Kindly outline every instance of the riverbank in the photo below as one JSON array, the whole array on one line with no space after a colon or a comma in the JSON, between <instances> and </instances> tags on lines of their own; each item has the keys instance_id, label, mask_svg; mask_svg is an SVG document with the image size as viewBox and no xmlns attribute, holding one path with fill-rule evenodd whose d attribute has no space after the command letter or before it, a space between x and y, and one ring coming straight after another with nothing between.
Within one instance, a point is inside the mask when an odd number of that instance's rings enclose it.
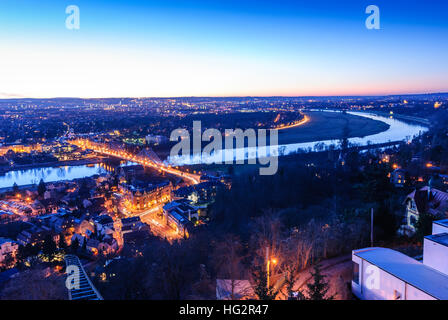
<instances>
[{"instance_id":1,"label":"riverbank","mask_svg":"<svg viewBox=\"0 0 448 320\"><path fill-rule=\"evenodd\" d=\"M73 160L61 161L41 163L36 163L24 165L15 165L12 167L4 168L0 169L0 176L12 171L16 171L33 169L49 167L75 166L83 165L96 164L104 162L105 158L103 157L96 157L89 159Z\"/></svg>"},{"instance_id":2,"label":"riverbank","mask_svg":"<svg viewBox=\"0 0 448 320\"><path fill-rule=\"evenodd\" d=\"M191 171L197 171L208 172L213 175L219 173L241 175L249 172L253 173L258 172L259 168L264 167L260 164L248 164L247 161L243 164L239 165L235 164L229 165L224 163L218 164L202 164L184 165ZM296 163L305 159L313 163L313 159L318 158L328 153L328 151L313 151L311 152L300 152L292 153L282 156L279 160L282 164L291 163ZM347 150L355 150L358 152L363 152L370 150L380 149L403 145L405 141L397 141L393 142L390 142L360 146L349 146Z\"/></svg>"},{"instance_id":3,"label":"riverbank","mask_svg":"<svg viewBox=\"0 0 448 320\"><path fill-rule=\"evenodd\" d=\"M413 138L422 134L428 130L427 126L408 123L407 121L399 120L388 117L379 116L375 114L363 112L351 112L344 113L330 110L328 111L317 111L321 113L325 112L331 115L335 119L341 118L346 120L343 138L354 135L353 129L350 133L350 127L347 123L347 119L345 115L353 116L356 121L360 121L362 118L375 121L370 123L376 124L383 123L383 129L386 125L388 129L375 134L359 137L346 138L348 145L359 147L363 146L372 147L383 147L397 143L408 142ZM307 142L282 143L281 140L278 145L279 155L283 157L290 154L323 151L327 149L339 149L341 142L341 138L334 138L326 140L318 140ZM177 157L168 161L172 164L181 165L188 165L204 163L223 162L223 151L221 150L212 155L208 155L204 158L197 155L194 158L190 157ZM255 147L243 148L236 149L233 153L233 160L246 160L250 157L254 157L261 152ZM321 128L315 127L317 132L314 136L321 134ZM326 126L333 126L327 122L322 125ZM262 154L266 151L261 150Z\"/></svg>"},{"instance_id":4,"label":"riverbank","mask_svg":"<svg viewBox=\"0 0 448 320\"><path fill-rule=\"evenodd\" d=\"M339 112L334 112L313 110L303 111L304 119L293 125L281 128L278 132L278 145L291 145L305 143L312 143L321 141L330 140L340 140L346 138L354 138L370 136L387 131L390 127L390 125L382 121L362 116ZM160 158L165 161L170 156L170 149L159 149L155 150ZM269 135L267 143L269 144Z\"/></svg>"},{"instance_id":5,"label":"riverbank","mask_svg":"<svg viewBox=\"0 0 448 320\"><path fill-rule=\"evenodd\" d=\"M390 126L383 122L355 115L338 112L312 111L303 112L309 117L309 121L301 126L286 129L279 131L279 144L289 144L310 142L324 140L337 140L345 138L365 137L379 133L388 130Z\"/></svg>"},{"instance_id":6,"label":"riverbank","mask_svg":"<svg viewBox=\"0 0 448 320\"><path fill-rule=\"evenodd\" d=\"M431 125L430 120L423 118L415 117L396 113L392 114L384 112L380 112L374 111L376 112L371 112L379 116L387 117L391 117L396 119L405 121L410 123L414 123L427 126L429 127Z\"/></svg>"},{"instance_id":7,"label":"riverbank","mask_svg":"<svg viewBox=\"0 0 448 320\"><path fill-rule=\"evenodd\" d=\"M46 183L60 181L78 179L91 176L98 174L103 174L109 172L109 167L101 162L99 163L92 163L73 165L64 165L45 167L34 167L30 169L26 169L10 171L0 177L0 188L7 188L12 187L15 183L19 186L33 185L37 185L41 179Z\"/></svg>"}]
</instances>

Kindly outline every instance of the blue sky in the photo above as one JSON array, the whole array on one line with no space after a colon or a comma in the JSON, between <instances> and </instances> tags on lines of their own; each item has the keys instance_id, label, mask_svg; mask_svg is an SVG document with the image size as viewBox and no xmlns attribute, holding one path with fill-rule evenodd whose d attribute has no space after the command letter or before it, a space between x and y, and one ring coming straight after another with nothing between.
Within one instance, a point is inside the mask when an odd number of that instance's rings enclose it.
<instances>
[{"instance_id":1,"label":"blue sky","mask_svg":"<svg viewBox=\"0 0 448 320\"><path fill-rule=\"evenodd\" d=\"M415 93L448 91L448 50L448 1L362 1L262 1L184 1L129 1L77 0L63 1L1 0L0 5L0 98L17 97L57 97L176 96L293 95L334 95ZM381 30L369 30L365 28L366 8L370 3L380 7ZM80 10L80 30L65 29L65 7L76 4Z\"/></svg>"}]
</instances>

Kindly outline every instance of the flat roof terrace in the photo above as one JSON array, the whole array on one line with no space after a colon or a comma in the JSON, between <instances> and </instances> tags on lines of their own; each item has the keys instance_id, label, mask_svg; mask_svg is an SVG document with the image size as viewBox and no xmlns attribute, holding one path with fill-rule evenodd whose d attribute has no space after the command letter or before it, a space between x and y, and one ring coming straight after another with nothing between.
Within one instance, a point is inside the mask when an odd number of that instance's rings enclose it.
<instances>
[{"instance_id":1,"label":"flat roof terrace","mask_svg":"<svg viewBox=\"0 0 448 320\"><path fill-rule=\"evenodd\" d=\"M353 254L366 261L374 265L388 273L416 288L440 300L448 300L448 276L406 255L394 250L386 248L373 247L353 251Z\"/></svg>"}]
</instances>

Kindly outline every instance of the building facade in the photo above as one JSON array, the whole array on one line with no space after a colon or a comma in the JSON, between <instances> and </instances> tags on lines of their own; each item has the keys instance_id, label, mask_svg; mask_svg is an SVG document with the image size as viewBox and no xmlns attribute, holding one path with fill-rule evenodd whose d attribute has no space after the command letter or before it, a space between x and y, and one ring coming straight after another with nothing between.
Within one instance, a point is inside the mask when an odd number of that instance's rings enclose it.
<instances>
[{"instance_id":1,"label":"building facade","mask_svg":"<svg viewBox=\"0 0 448 320\"><path fill-rule=\"evenodd\" d=\"M16 262L15 261L19 246L18 243L10 239L4 238L0 238L0 266L5 266L6 262L7 263ZM8 258L9 259L11 260L8 262Z\"/></svg>"},{"instance_id":2,"label":"building facade","mask_svg":"<svg viewBox=\"0 0 448 320\"><path fill-rule=\"evenodd\" d=\"M401 226L400 231L401 234L411 235L416 232L415 226L421 213L428 213L439 219L444 218L448 216L448 193L436 189L429 186L426 186L418 190L415 190L407 196L404 203L406 207L405 219L405 224Z\"/></svg>"},{"instance_id":3,"label":"building facade","mask_svg":"<svg viewBox=\"0 0 448 320\"><path fill-rule=\"evenodd\" d=\"M433 223L433 231L441 232L424 237L424 246L423 263L400 252L391 249L374 247L355 250L352 252L353 276L351 284L353 294L362 300L448 300L448 219Z\"/></svg>"},{"instance_id":4,"label":"building facade","mask_svg":"<svg viewBox=\"0 0 448 320\"><path fill-rule=\"evenodd\" d=\"M140 211L148 209L158 205L166 203L171 201L172 197L172 185L170 182L167 182L156 185L151 185L143 188L135 187L129 184L120 184L119 188L120 192L124 195L123 199L125 208L131 211Z\"/></svg>"}]
</instances>

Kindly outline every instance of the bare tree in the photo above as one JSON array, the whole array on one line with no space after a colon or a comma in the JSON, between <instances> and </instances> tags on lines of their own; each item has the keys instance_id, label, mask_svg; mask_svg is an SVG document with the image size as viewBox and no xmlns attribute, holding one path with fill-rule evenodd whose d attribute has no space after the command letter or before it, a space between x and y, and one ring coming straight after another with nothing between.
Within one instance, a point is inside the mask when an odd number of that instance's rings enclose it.
<instances>
[{"instance_id":1,"label":"bare tree","mask_svg":"<svg viewBox=\"0 0 448 320\"><path fill-rule=\"evenodd\" d=\"M243 253L243 247L239 238L235 236L232 236L216 244L213 255L213 259L218 277L226 280L230 280L230 285L231 289L230 296L231 300L236 300L235 290L239 283L239 281L247 277L243 264L243 260L247 257ZM238 292L244 295L249 294L249 292Z\"/></svg>"}]
</instances>

